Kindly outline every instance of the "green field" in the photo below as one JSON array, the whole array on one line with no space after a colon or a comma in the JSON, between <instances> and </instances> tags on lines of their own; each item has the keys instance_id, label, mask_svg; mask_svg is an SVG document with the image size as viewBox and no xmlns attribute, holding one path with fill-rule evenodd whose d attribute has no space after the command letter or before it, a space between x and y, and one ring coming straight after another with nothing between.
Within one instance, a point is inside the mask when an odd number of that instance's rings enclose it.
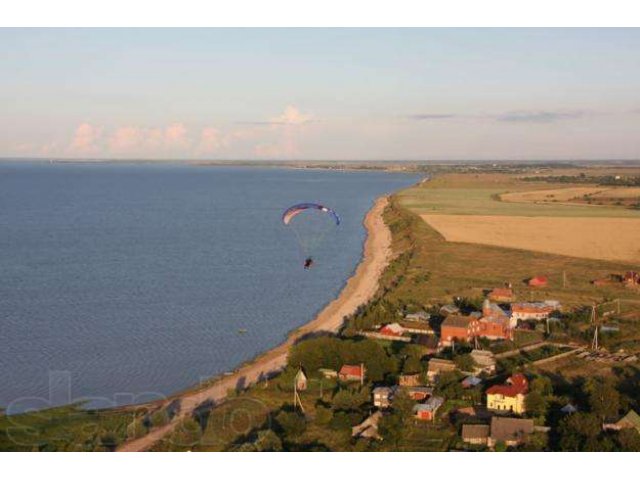
<instances>
[{"instance_id":1,"label":"green field","mask_svg":"<svg viewBox=\"0 0 640 480\"><path fill-rule=\"evenodd\" d=\"M459 188L454 184L450 186L437 181L429 182L401 191L397 195L400 204L418 214L480 215L521 216L564 217L597 217L620 218L640 218L640 210L586 205L564 205L521 203L516 203L501 201L496 197L504 193L523 190L534 190L537 185L512 183L500 183L492 187L485 186L472 188ZM544 189L568 187L566 185L544 184Z\"/></svg>"}]
</instances>

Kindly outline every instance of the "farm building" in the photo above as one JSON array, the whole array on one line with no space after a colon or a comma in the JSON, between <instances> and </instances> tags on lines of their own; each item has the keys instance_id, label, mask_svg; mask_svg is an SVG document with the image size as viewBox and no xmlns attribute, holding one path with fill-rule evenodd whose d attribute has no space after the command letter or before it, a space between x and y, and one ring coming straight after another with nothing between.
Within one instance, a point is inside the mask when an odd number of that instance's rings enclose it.
<instances>
[{"instance_id":1,"label":"farm building","mask_svg":"<svg viewBox=\"0 0 640 480\"><path fill-rule=\"evenodd\" d=\"M510 447L520 445L526 442L531 434L534 432L534 422L530 419L521 419L495 416L491 418L490 435L488 441L488 446L493 447L499 442L503 442L506 446Z\"/></svg>"},{"instance_id":2,"label":"farm building","mask_svg":"<svg viewBox=\"0 0 640 480\"><path fill-rule=\"evenodd\" d=\"M530 287L539 287L537 288L546 287L548 284L548 278L545 276L535 276L531 278L530 278L527 283Z\"/></svg>"},{"instance_id":3,"label":"farm building","mask_svg":"<svg viewBox=\"0 0 640 480\"><path fill-rule=\"evenodd\" d=\"M444 403L444 399L442 397L432 396L424 403L415 405L413 409L414 414L416 419L424 421L434 421L437 411L442 405Z\"/></svg>"},{"instance_id":4,"label":"farm building","mask_svg":"<svg viewBox=\"0 0 640 480\"><path fill-rule=\"evenodd\" d=\"M521 374L515 374L508 378L506 384L502 385L495 385L486 390L487 398L487 408L492 410L509 411L514 413L521 414L525 412L525 398L528 391L528 382L525 376Z\"/></svg>"}]
</instances>

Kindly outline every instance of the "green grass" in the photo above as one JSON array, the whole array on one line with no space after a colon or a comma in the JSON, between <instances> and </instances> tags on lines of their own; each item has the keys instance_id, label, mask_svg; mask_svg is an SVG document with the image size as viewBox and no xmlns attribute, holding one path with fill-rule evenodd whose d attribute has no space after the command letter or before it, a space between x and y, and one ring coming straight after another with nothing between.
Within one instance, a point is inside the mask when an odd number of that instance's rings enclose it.
<instances>
[{"instance_id":1,"label":"green grass","mask_svg":"<svg viewBox=\"0 0 640 480\"><path fill-rule=\"evenodd\" d=\"M0 417L0 451L100 451L113 449L115 445L121 443L126 437L127 426L132 422L135 413L131 410L103 410L99 411L83 410L75 406L68 406L31 413Z\"/></svg>"},{"instance_id":2,"label":"green grass","mask_svg":"<svg viewBox=\"0 0 640 480\"><path fill-rule=\"evenodd\" d=\"M398 192L397 197L402 205L419 214L481 215L563 217L603 217L640 218L640 210L626 209L611 207L597 207L586 205L582 206L504 202L497 199L497 195L513 191L519 191L525 188L516 184L512 186L505 185L489 188L457 188L453 187L439 188L439 184L431 185L427 183ZM549 189L555 188L555 185L547 185ZM557 188L568 187L564 185Z\"/></svg>"}]
</instances>

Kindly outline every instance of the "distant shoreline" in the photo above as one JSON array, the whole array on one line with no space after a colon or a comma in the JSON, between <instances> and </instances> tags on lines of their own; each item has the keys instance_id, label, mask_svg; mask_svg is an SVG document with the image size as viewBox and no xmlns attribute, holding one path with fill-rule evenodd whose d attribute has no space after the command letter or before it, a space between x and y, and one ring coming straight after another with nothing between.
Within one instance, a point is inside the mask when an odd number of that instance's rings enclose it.
<instances>
[{"instance_id":1,"label":"distant shoreline","mask_svg":"<svg viewBox=\"0 0 640 480\"><path fill-rule=\"evenodd\" d=\"M298 340L309 334L317 332L326 332L337 333L344 323L344 318L356 311L359 306L369 301L378 291L380 278L391 259L391 233L383 218L383 213L388 203L388 197L384 196L377 199L363 221L367 232L362 259L355 272L349 279L337 298L330 302L313 320L290 333L286 340L279 345L237 368L232 374L214 379L212 384L202 388L194 387L190 390L170 396L168 401L180 400L180 413L168 424L151 431L145 436L119 446L119 451L141 451L146 450L170 433L182 420L192 414L197 407L207 401L222 402L226 397L229 390L245 388L279 373L286 365L289 348Z\"/></svg>"}]
</instances>

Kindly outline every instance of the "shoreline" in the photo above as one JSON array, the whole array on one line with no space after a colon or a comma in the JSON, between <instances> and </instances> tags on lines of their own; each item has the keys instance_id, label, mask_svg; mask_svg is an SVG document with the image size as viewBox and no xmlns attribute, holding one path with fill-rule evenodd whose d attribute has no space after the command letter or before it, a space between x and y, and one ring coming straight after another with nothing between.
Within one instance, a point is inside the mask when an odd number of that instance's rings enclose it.
<instances>
[{"instance_id":1,"label":"shoreline","mask_svg":"<svg viewBox=\"0 0 640 480\"><path fill-rule=\"evenodd\" d=\"M178 425L180 421L194 412L198 406L206 402L222 403L225 399L229 390L243 389L260 381L280 373L286 365L289 348L297 341L308 334L319 332L337 333L344 323L344 317L350 315L361 305L373 298L378 290L380 277L391 259L391 233L384 221L382 215L388 203L388 195L377 198L363 220L366 232L362 258L353 275L349 278L337 297L323 308L314 319L290 333L284 342L238 367L232 374L213 379L211 384L203 388L198 387L170 396L165 403L180 400L180 411L170 423L149 432L146 436L122 444L117 451L144 451L170 433Z\"/></svg>"}]
</instances>

